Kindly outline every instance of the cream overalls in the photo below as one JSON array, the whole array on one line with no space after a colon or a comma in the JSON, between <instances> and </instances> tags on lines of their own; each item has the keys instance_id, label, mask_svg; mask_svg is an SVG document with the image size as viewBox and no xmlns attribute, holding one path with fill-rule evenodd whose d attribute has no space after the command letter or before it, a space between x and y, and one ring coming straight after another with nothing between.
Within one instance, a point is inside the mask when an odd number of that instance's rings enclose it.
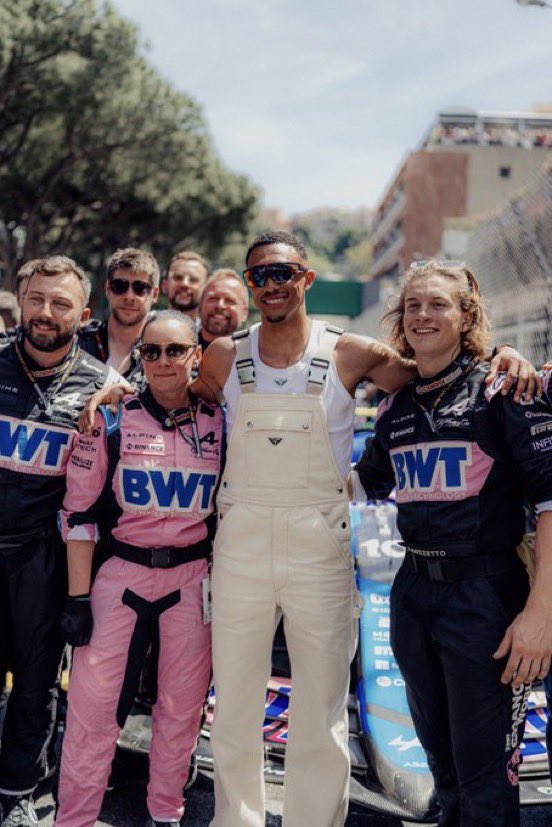
<instances>
[{"instance_id":1,"label":"cream overalls","mask_svg":"<svg viewBox=\"0 0 552 827\"><path fill-rule=\"evenodd\" d=\"M336 466L328 434L321 395L338 331L327 328L322 335L323 350L312 359L306 394L257 394L248 331L235 335L241 394L228 446L226 466L218 496L219 524L214 546L213 595L213 665L217 701L212 737L215 766L215 816L211 827L265 827L262 727L266 685L270 674L273 633L282 613L291 663L292 679L283 823L287 827L341 827L346 817L349 767L346 701L349 682L349 668L356 642L355 593L349 543L350 535L347 488Z\"/></svg>"}]
</instances>

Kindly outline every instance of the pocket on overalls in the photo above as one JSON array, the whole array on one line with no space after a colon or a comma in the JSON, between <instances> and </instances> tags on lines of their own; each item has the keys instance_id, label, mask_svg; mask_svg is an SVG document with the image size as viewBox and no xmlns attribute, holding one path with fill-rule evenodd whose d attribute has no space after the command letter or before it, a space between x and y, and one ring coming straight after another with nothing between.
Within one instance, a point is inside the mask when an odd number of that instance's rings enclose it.
<instances>
[{"instance_id":1,"label":"pocket on overalls","mask_svg":"<svg viewBox=\"0 0 552 827\"><path fill-rule=\"evenodd\" d=\"M236 508L236 504L231 502L225 502L218 499L217 504L217 527L214 539L214 551L218 546L219 548L222 541L223 534L233 515L232 512Z\"/></svg>"},{"instance_id":2,"label":"pocket on overalls","mask_svg":"<svg viewBox=\"0 0 552 827\"><path fill-rule=\"evenodd\" d=\"M320 520L320 524L327 535L331 540L341 559L350 570L353 566L353 561L350 549L350 525L348 514L344 513L342 502L336 502L338 503L326 504L314 508Z\"/></svg>"},{"instance_id":3,"label":"pocket on overalls","mask_svg":"<svg viewBox=\"0 0 552 827\"><path fill-rule=\"evenodd\" d=\"M246 422L245 435L247 484L256 488L304 488L308 486L310 452L313 418L312 412L296 411L253 411L249 412Z\"/></svg>"}]
</instances>

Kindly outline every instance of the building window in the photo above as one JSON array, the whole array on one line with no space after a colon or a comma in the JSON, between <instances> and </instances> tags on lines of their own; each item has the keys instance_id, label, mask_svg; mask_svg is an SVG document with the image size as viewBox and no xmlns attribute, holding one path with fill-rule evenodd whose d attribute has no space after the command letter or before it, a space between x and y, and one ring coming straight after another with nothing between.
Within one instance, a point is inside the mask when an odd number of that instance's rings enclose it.
<instances>
[{"instance_id":1,"label":"building window","mask_svg":"<svg viewBox=\"0 0 552 827\"><path fill-rule=\"evenodd\" d=\"M511 167L509 166L503 166L499 167L499 177L504 178L510 178L511 174Z\"/></svg>"}]
</instances>

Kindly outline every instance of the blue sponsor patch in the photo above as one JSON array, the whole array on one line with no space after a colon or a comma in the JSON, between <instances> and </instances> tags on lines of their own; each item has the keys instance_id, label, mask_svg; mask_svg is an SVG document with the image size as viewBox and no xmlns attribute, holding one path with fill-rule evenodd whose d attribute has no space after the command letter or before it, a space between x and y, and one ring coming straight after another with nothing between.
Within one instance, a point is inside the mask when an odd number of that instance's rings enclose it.
<instances>
[{"instance_id":1,"label":"blue sponsor patch","mask_svg":"<svg viewBox=\"0 0 552 827\"><path fill-rule=\"evenodd\" d=\"M61 470L66 456L71 436L69 431L46 424L23 421L10 417L0 416L0 464L4 467L27 472L46 473L55 473Z\"/></svg>"},{"instance_id":2,"label":"blue sponsor patch","mask_svg":"<svg viewBox=\"0 0 552 827\"><path fill-rule=\"evenodd\" d=\"M123 502L134 510L148 510L152 508L168 512L173 511L188 512L192 509L207 512L211 511L213 493L217 479L217 474L204 472L194 469L178 469L164 468L144 469L119 465L119 472Z\"/></svg>"},{"instance_id":3,"label":"blue sponsor patch","mask_svg":"<svg viewBox=\"0 0 552 827\"><path fill-rule=\"evenodd\" d=\"M433 488L436 472L440 472L443 489L460 488L463 483L463 468L468 459L468 451L466 445L442 446L436 445L425 450L421 448L406 448L393 451L393 461L398 488Z\"/></svg>"}]
</instances>

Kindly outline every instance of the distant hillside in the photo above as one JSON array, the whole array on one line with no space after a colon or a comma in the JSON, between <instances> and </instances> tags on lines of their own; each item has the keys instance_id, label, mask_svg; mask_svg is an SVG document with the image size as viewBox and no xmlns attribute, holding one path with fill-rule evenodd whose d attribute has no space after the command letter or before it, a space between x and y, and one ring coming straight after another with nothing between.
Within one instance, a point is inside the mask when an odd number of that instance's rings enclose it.
<instances>
[{"instance_id":1,"label":"distant hillside","mask_svg":"<svg viewBox=\"0 0 552 827\"><path fill-rule=\"evenodd\" d=\"M359 278L369 273L371 261L371 246L369 242L373 212L368 208L347 209L341 208L322 207L288 217L278 209L266 209L261 211L256 222L259 231L277 228L292 231L303 239L309 252L309 259L320 276L334 278Z\"/></svg>"}]
</instances>

